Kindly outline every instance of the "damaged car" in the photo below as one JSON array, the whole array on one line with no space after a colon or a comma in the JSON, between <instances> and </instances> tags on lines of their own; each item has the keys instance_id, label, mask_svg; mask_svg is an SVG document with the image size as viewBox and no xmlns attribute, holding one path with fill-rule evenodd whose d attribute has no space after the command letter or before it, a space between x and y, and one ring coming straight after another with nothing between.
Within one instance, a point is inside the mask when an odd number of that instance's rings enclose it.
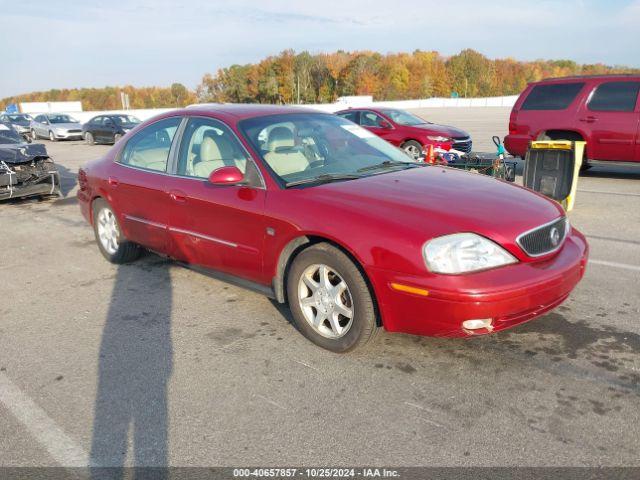
<instances>
[{"instance_id":1,"label":"damaged car","mask_svg":"<svg viewBox=\"0 0 640 480\"><path fill-rule=\"evenodd\" d=\"M0 124L0 200L23 197L38 196L60 195L60 179L59 174L53 161L49 156L44 145L26 143L17 131L9 124Z\"/></svg>"}]
</instances>

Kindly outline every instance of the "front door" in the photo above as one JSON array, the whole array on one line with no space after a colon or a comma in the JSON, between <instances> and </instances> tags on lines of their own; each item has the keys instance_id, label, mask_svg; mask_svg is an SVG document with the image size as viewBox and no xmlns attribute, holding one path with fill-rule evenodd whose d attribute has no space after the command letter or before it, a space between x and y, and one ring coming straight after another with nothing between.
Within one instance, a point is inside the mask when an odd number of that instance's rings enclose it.
<instances>
[{"instance_id":1,"label":"front door","mask_svg":"<svg viewBox=\"0 0 640 480\"><path fill-rule=\"evenodd\" d=\"M591 144L587 146L590 159L597 160L624 161L633 161L636 154L636 138L638 130L638 119L639 115L637 107L638 92L640 88L640 81L609 81L599 85L591 95L587 103L582 106L578 113L578 120L591 137Z\"/></svg>"},{"instance_id":2,"label":"front door","mask_svg":"<svg viewBox=\"0 0 640 480\"><path fill-rule=\"evenodd\" d=\"M179 147L174 175L167 178L167 193L172 202L169 223L169 230L174 250L172 256L189 263L220 271L254 281L260 281L262 274L262 255L265 232L264 209L266 193L258 170L232 131L223 123L211 118L193 117L186 124ZM245 173L246 185L215 186L207 181L211 171L224 166L235 166Z\"/></svg>"},{"instance_id":3,"label":"front door","mask_svg":"<svg viewBox=\"0 0 640 480\"><path fill-rule=\"evenodd\" d=\"M377 113L366 110L360 113L360 125L373 133L390 142L397 145L398 141L393 141L393 137L394 129L387 120Z\"/></svg>"},{"instance_id":4,"label":"front door","mask_svg":"<svg viewBox=\"0 0 640 480\"><path fill-rule=\"evenodd\" d=\"M181 117L170 117L151 124L139 132L128 141L120 154L112 175L108 180L108 186L110 193L110 200L120 216L120 223L127 238L157 252L168 253L169 248L168 223L170 200L166 193L167 167L172 145Z\"/></svg>"}]
</instances>

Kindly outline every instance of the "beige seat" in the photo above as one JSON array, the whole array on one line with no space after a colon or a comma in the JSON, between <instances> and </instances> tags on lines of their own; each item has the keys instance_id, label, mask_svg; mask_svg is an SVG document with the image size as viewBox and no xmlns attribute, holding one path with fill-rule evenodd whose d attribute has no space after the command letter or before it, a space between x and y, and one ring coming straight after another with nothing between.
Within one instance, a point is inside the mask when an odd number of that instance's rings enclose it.
<instances>
[{"instance_id":1,"label":"beige seat","mask_svg":"<svg viewBox=\"0 0 640 480\"><path fill-rule=\"evenodd\" d=\"M268 152L263 156L269 165L278 175L282 176L303 171L309 166L309 161L302 151L295 148L293 132L288 127L275 127L269 134L267 144Z\"/></svg>"},{"instance_id":2,"label":"beige seat","mask_svg":"<svg viewBox=\"0 0 640 480\"><path fill-rule=\"evenodd\" d=\"M192 174L197 177L204 178L208 178L212 171L225 166L236 166L244 173L246 165L246 159L238 157L236 150L230 140L226 137L222 135L212 135L204 136L200 149L200 161L194 164Z\"/></svg>"},{"instance_id":3,"label":"beige seat","mask_svg":"<svg viewBox=\"0 0 640 480\"><path fill-rule=\"evenodd\" d=\"M135 150L131 156L128 163L133 166L158 171L165 171L166 169L167 159L169 151L167 148L152 148L154 149L139 150Z\"/></svg>"}]
</instances>

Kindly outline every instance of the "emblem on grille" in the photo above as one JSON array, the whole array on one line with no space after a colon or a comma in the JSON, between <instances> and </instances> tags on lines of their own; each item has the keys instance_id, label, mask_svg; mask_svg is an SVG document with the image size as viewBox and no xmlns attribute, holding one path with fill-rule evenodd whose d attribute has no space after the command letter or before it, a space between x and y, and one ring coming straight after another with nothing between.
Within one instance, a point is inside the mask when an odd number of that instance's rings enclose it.
<instances>
[{"instance_id":1,"label":"emblem on grille","mask_svg":"<svg viewBox=\"0 0 640 480\"><path fill-rule=\"evenodd\" d=\"M554 227L550 230L549 234L551 243L553 247L557 247L560 241L560 233L558 229L559 228Z\"/></svg>"}]
</instances>

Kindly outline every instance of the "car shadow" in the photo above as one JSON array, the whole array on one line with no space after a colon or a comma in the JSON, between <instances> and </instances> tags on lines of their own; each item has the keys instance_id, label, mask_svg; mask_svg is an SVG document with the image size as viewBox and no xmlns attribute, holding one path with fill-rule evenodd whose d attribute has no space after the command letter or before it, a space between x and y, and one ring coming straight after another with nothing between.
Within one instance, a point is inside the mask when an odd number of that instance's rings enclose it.
<instances>
[{"instance_id":1,"label":"car shadow","mask_svg":"<svg viewBox=\"0 0 640 480\"><path fill-rule=\"evenodd\" d=\"M131 463L136 468L135 478L165 478L168 459L167 384L172 373L173 353L171 331L172 289L169 269L172 262L150 255L136 263L118 267L102 336L98 362L98 381L91 448L91 478L119 479L128 476L122 467ZM132 438L132 459L126 460L130 434Z\"/></svg>"}]
</instances>

